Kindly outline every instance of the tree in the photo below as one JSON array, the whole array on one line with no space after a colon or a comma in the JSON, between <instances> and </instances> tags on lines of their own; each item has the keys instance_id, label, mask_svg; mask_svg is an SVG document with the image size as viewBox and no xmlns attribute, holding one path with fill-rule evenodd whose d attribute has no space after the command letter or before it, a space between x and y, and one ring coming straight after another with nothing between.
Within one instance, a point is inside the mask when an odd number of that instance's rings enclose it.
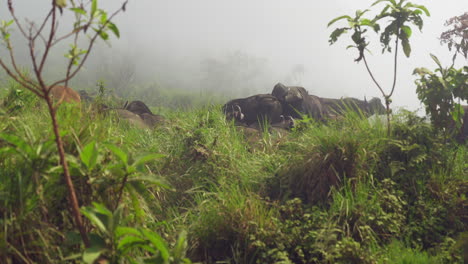
<instances>
[{"instance_id":1,"label":"tree","mask_svg":"<svg viewBox=\"0 0 468 264\"><path fill-rule=\"evenodd\" d=\"M367 71L378 88L385 100L387 116L388 134L391 130L390 119L391 109L390 111L391 98L395 89L397 77L398 55L398 49L401 44L404 53L406 57L410 57L411 51L409 40L412 34L411 24L415 25L422 31L423 23L422 15L430 16L429 12L424 6L414 4L405 0L400 0L397 4L396 0L378 0L373 3L372 7L383 2L388 2L384 8L372 19L362 17L369 9L363 11L357 10L354 18L348 15L343 15L332 20L328 23L328 27L340 20L347 19L348 26L335 29L331 34L329 40L330 45L334 44L340 36L349 31L352 31L351 39L355 45L349 45L348 48L354 48L358 50L359 56L354 60L357 62L364 61ZM365 51L368 50L369 43L367 35L368 29L372 29L375 33L379 33L382 26L378 23L383 21L387 23L386 28L379 34L380 42L383 46L382 53L392 52L392 46L395 51L393 70L393 83L389 93L385 91L375 78L370 68L366 58ZM395 41L393 45L390 43L394 37Z\"/></svg>"},{"instance_id":2,"label":"tree","mask_svg":"<svg viewBox=\"0 0 468 264\"><path fill-rule=\"evenodd\" d=\"M448 48L451 52L453 48L454 50L453 63L456 59L457 54L461 54L466 60L468 57L468 12L467 12L459 16L456 16L451 18L446 21L445 26L451 26L453 27L443 32L440 37L441 44L447 44Z\"/></svg>"},{"instance_id":3,"label":"tree","mask_svg":"<svg viewBox=\"0 0 468 264\"><path fill-rule=\"evenodd\" d=\"M126 9L127 0L123 2L122 6L110 15L103 10L98 8L97 0L80 0L78 4L73 0L51 0L49 10L44 19L38 24L28 21L22 23L16 15L12 0L8 0L8 10L12 17L11 21L0 20L0 27L1 39L9 55L9 63L6 58L0 57L0 66L8 75L27 89L46 102L50 116L57 149L59 155L65 181L76 227L79 231L84 244L89 248L89 240L84 227L75 191L69 170L59 126L56 115L60 102L54 103L51 96L51 88L58 85L67 86L69 81L78 73L89 56L98 38L109 40L109 31L119 37L119 30L112 20L117 14ZM44 70L53 49L57 48L57 44L72 39L67 55L66 72L64 77L52 82L48 81L44 78ZM19 33L26 41L33 73L28 75L21 71L16 59L15 48L11 40L12 25L16 25ZM70 31L62 34L57 29L64 14L74 14L75 20ZM84 36L88 37L86 49L79 48L79 40ZM68 3L70 8L66 9Z\"/></svg>"},{"instance_id":4,"label":"tree","mask_svg":"<svg viewBox=\"0 0 468 264\"><path fill-rule=\"evenodd\" d=\"M449 50L453 51L452 64L448 67L443 67L438 58L434 54L429 54L437 65L437 67L434 72L424 67L416 68L412 74L420 76L416 81L418 97L425 106L426 113L430 115L432 123L436 129L443 130L454 126L460 128L464 114L464 110L460 103L462 100L468 100L468 65L458 69L454 67L457 55L461 54L466 59L468 56L468 12L462 15L453 17L446 21L445 26L453 26L448 30L443 32L440 37L441 44L447 44ZM449 132L456 132L453 129Z\"/></svg>"}]
</instances>

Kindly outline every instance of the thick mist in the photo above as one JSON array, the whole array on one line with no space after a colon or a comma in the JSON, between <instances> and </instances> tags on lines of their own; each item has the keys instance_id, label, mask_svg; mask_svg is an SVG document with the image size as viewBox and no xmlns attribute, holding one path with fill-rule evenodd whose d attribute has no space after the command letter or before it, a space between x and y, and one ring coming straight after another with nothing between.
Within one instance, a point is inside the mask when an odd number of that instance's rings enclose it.
<instances>
[{"instance_id":1,"label":"thick mist","mask_svg":"<svg viewBox=\"0 0 468 264\"><path fill-rule=\"evenodd\" d=\"M324 97L335 97L350 96L359 98L381 96L363 65L355 63L356 51L344 49L350 42L344 39L330 47L328 43L328 37L333 28L327 28L327 24L331 19L344 14L354 14L355 10L369 8L373 1L365 0L339 0L324 2L305 0L287 1L273 0L239 1L215 0L185 0L177 1L155 0L135 0L129 2L126 12L119 15L115 21L121 32L121 39L111 38L109 45L102 43L95 49L87 65L72 84L87 89L95 89L97 80L104 80L108 87L117 90L124 90L131 95L131 89L142 87L153 89L181 89L202 94L220 94L227 97L246 96L256 93L269 93L277 81L290 85L302 85L312 94ZM409 59L400 54L397 85L392 105L415 110L420 107L415 91L413 69L419 67L436 68L428 53L436 54L446 65L450 63L451 56L446 47L440 46L438 37L445 29L443 25L446 19L459 15L468 10L467 0L415 1L414 2L425 5L431 13L431 17L426 18L422 34L415 28L411 37L412 53ZM392 55L382 56L379 45L375 45L369 61L381 85L389 90L393 79ZM49 1L23 1L14 1L17 12L35 19L42 17ZM110 12L120 5L118 0L100 0L100 5ZM6 12L6 1L2 0L0 12L0 19L9 19ZM56 53L61 56L66 52L66 45ZM468 63L459 58L458 64ZM51 64L51 69L60 68Z\"/></svg>"}]
</instances>

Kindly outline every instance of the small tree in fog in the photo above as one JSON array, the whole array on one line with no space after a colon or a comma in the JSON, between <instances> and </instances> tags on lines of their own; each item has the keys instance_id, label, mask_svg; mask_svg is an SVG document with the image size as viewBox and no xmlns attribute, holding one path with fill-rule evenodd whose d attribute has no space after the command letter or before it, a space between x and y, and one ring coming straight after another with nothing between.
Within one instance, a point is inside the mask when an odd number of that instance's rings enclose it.
<instances>
[{"instance_id":1,"label":"small tree in fog","mask_svg":"<svg viewBox=\"0 0 468 264\"><path fill-rule=\"evenodd\" d=\"M53 101L51 97L51 88L57 85L63 85L67 86L70 79L76 76L86 61L98 38L109 40L109 31L119 37L119 30L112 20L118 13L125 10L127 1L117 10L110 15L103 10L98 8L97 0L82 0L78 1L56 0L51 0L49 9L43 20L39 23L28 21L23 22L16 16L13 0L8 0L8 9L12 19L8 21L0 20L0 32L3 46L8 52L8 57L0 57L0 65L7 74L24 87L46 102L50 116L58 152L67 188L76 227L79 231L85 246L89 248L89 240L84 227L79 208L78 202L65 155L64 146L56 116L57 110L60 104ZM44 78L44 70L47 66L50 55L57 48L58 44L70 40L69 49L65 56L68 60L65 66L66 72L65 76L55 81L49 81ZM28 52L31 61L32 75L26 75L17 63L15 48L10 38L13 31L13 24L26 41ZM58 29L61 19L65 15L71 15L75 18L71 31L61 34ZM83 36L88 38L85 48L80 48L79 41ZM71 8L66 8L68 3Z\"/></svg>"},{"instance_id":2,"label":"small tree in fog","mask_svg":"<svg viewBox=\"0 0 468 264\"><path fill-rule=\"evenodd\" d=\"M395 89L397 77L398 53L398 49L401 44L405 56L409 57L411 53L411 47L409 41L412 34L412 30L410 24L417 26L419 30L422 30L423 24L422 14L430 16L429 12L424 6L414 4L405 0L389 0L378 0L373 3L372 7L383 2L388 2L384 8L372 19L362 17L371 10L367 9L363 11L357 10L354 18L347 15L340 16L332 20L328 23L328 27L340 20L347 20L348 26L335 29L331 34L329 40L330 45L334 44L340 36L349 31L353 32L351 39L354 44L347 47L358 49L359 55L355 60L357 62L363 61L369 74L381 93L385 100L387 112L388 133L390 133L390 119L391 109L390 111L391 98ZM386 23L386 26L379 36L382 47L382 53L391 52L394 47L393 83L390 92L386 92L375 78L371 70L367 61L365 52L370 44L367 37L369 28L378 34L381 28L380 22ZM390 43L394 37L394 44Z\"/></svg>"}]
</instances>

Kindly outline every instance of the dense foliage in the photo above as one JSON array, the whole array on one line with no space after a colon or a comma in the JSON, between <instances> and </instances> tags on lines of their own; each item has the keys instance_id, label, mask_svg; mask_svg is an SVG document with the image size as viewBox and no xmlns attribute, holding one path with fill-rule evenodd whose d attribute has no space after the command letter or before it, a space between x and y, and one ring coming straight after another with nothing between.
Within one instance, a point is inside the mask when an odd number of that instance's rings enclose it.
<instances>
[{"instance_id":1,"label":"dense foliage","mask_svg":"<svg viewBox=\"0 0 468 264\"><path fill-rule=\"evenodd\" d=\"M297 130L286 134L268 133L249 134L226 121L218 105L195 108L189 111L162 109L168 121L154 130L139 129L119 120L112 114L102 115L86 104L79 109L72 106L62 106L58 113L71 172L92 246L85 250L73 225L57 155L53 144L46 107L12 82L2 93L0 124L0 224L0 263L47 263L108 261L112 263L179 263L224 261L228 263L463 263L462 251L467 242L466 194L468 190L468 150L466 145L453 145L421 118L406 112L396 116L392 134L387 136L384 123L365 119L350 112L344 119L326 124L304 123Z\"/></svg>"}]
</instances>

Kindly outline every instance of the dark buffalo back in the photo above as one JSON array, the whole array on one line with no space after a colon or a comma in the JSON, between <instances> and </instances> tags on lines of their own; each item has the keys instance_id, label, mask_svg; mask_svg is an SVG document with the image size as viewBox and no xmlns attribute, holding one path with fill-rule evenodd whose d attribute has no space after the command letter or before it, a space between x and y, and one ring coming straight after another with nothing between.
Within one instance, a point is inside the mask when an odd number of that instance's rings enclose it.
<instances>
[{"instance_id":1,"label":"dark buffalo back","mask_svg":"<svg viewBox=\"0 0 468 264\"><path fill-rule=\"evenodd\" d=\"M279 82L274 88L271 94L279 99L278 100L282 103L284 116L291 116L294 118L302 118L303 114L307 115L312 118L319 121L323 119L323 108L319 97L313 95L309 95L307 91L304 87L296 86L286 86Z\"/></svg>"},{"instance_id":2,"label":"dark buffalo back","mask_svg":"<svg viewBox=\"0 0 468 264\"><path fill-rule=\"evenodd\" d=\"M140 101L136 100L138 101L133 101L124 105L124 109L136 114L141 115L146 113L151 115L153 114L150 109L146 106L146 104L141 101Z\"/></svg>"},{"instance_id":3,"label":"dark buffalo back","mask_svg":"<svg viewBox=\"0 0 468 264\"><path fill-rule=\"evenodd\" d=\"M223 111L227 117L233 116L232 113L238 105L243 115L243 119L237 121L241 121L246 124L249 125L256 122L265 122L272 123L281 121L280 117L282 113L282 106L278 99L272 95L266 94L258 94L250 97L231 100L223 106Z\"/></svg>"}]
</instances>

